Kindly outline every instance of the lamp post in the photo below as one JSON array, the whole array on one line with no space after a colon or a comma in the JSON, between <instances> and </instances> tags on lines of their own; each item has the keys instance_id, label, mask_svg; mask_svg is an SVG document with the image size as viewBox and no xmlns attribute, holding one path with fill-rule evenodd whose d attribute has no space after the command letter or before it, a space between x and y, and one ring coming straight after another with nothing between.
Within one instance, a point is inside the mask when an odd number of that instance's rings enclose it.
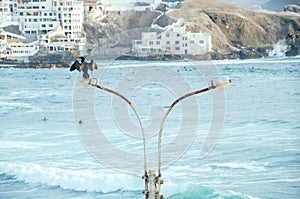
<instances>
[{"instance_id":1,"label":"lamp post","mask_svg":"<svg viewBox=\"0 0 300 199\"><path fill-rule=\"evenodd\" d=\"M216 88L225 89L231 85L231 81L229 80L226 82L219 81L215 82L211 81L211 85L209 87L191 92L180 97L173 102L165 114L161 123L159 132L158 141L158 173L157 177L154 170L148 170L148 166L146 148L146 136L142 122L139 115L132 102L124 96L119 93L115 91L102 86L98 84L98 80L95 78L90 78L87 83L84 79L83 82L102 90L110 93L116 95L122 99L131 107L135 114L139 122L141 129L143 138L144 156L144 172L143 179L145 184L145 188L143 192L145 196L145 199L162 199L163 197L161 190L161 186L163 183L161 171L162 153L161 147L162 143L162 135L163 129L165 125L167 117L176 104L188 97L202 93Z\"/></svg>"},{"instance_id":2,"label":"lamp post","mask_svg":"<svg viewBox=\"0 0 300 199\"><path fill-rule=\"evenodd\" d=\"M135 114L138 120L142 133L143 139L144 157L144 176L142 177L145 183L145 190L143 191L145 195L145 198L147 199L149 198L148 183L149 182L147 170L148 170L147 154L146 149L146 136L143 125L138 112L131 101L121 94L115 91L108 88L102 86L98 84L98 80L95 78L90 78L88 84L102 90L113 94L121 98L122 99L131 107Z\"/></svg>"},{"instance_id":3,"label":"lamp post","mask_svg":"<svg viewBox=\"0 0 300 199\"><path fill-rule=\"evenodd\" d=\"M155 181L157 189L156 195L155 199L162 198L163 198L163 195L160 193L161 189L161 184L163 184L163 182L161 172L162 152L161 148L162 142L162 134L164 126L165 126L166 120L169 114L176 104L188 97L202 93L216 88L223 89L224 89L228 88L231 84L231 80L229 80L226 82L219 81L215 82L211 81L211 85L209 87L191 92L184 95L175 100L171 105L165 114L163 118L162 122L160 126L158 141L158 176L155 176L156 181Z\"/></svg>"}]
</instances>

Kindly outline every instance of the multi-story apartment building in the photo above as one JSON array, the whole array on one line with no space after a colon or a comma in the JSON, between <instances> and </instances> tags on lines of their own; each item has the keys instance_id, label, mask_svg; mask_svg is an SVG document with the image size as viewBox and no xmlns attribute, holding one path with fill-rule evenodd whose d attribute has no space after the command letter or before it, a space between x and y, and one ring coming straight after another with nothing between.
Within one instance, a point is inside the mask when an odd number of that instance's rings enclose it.
<instances>
[{"instance_id":1,"label":"multi-story apartment building","mask_svg":"<svg viewBox=\"0 0 300 199\"><path fill-rule=\"evenodd\" d=\"M83 0L4 0L0 0L0 5L2 9L2 14L4 21L11 22L16 21L19 26L19 29L26 38L27 39L20 39L23 41L17 43L15 50L11 50L14 42L12 41L0 39L1 47L1 56L13 59L20 59L21 56L24 57L32 55L32 51L24 50L24 47L29 47L27 38L30 38L36 42L30 43L30 47L34 46L34 51L38 50L40 45L41 45L47 48L51 51L64 50L71 50L80 51L81 53L85 53L86 38L83 32L83 15L84 9L83 4ZM2 31L0 36L7 35L12 35L8 32ZM10 18L6 18L3 13L13 16Z\"/></svg>"},{"instance_id":2,"label":"multi-story apartment building","mask_svg":"<svg viewBox=\"0 0 300 199\"><path fill-rule=\"evenodd\" d=\"M185 26L176 26L177 25L174 26L168 30L161 33L162 47L164 49L168 52L171 52L175 54L188 54L197 55L204 54L207 52L211 51L212 47L211 36L209 33L204 33L200 32L196 33L189 32L185 30Z\"/></svg>"},{"instance_id":3,"label":"multi-story apartment building","mask_svg":"<svg viewBox=\"0 0 300 199\"><path fill-rule=\"evenodd\" d=\"M27 43L23 43L22 41L26 39L24 36L22 36L8 32L6 32L2 29L0 29L0 58L15 59L25 60L27 57L36 54L39 49L37 42Z\"/></svg>"},{"instance_id":4,"label":"multi-story apartment building","mask_svg":"<svg viewBox=\"0 0 300 199\"><path fill-rule=\"evenodd\" d=\"M136 5L140 4L149 4L149 8L154 8L163 0L100 0L100 2L104 7L105 5L106 10L134 10L139 9L136 7L141 7Z\"/></svg>"},{"instance_id":5,"label":"multi-story apartment building","mask_svg":"<svg viewBox=\"0 0 300 199\"><path fill-rule=\"evenodd\" d=\"M15 12L17 8L17 0L0 0L0 23L2 23L8 21L12 21L14 20Z\"/></svg>"},{"instance_id":6,"label":"multi-story apartment building","mask_svg":"<svg viewBox=\"0 0 300 199\"><path fill-rule=\"evenodd\" d=\"M53 8L56 13L58 13L58 17L61 25L64 31L66 36L71 37L78 37L78 35L82 35L83 25L83 19L84 11L83 0L53 0Z\"/></svg>"},{"instance_id":7,"label":"multi-story apartment building","mask_svg":"<svg viewBox=\"0 0 300 199\"><path fill-rule=\"evenodd\" d=\"M62 27L65 33L65 36L72 37L78 37L78 34L82 35L83 11L83 0L23 0L18 3L17 13L17 20L20 25L19 29L25 34L31 34L44 35L51 31L56 29L60 26Z\"/></svg>"},{"instance_id":8,"label":"multi-story apartment building","mask_svg":"<svg viewBox=\"0 0 300 199\"><path fill-rule=\"evenodd\" d=\"M55 41L49 41L53 38L48 37L48 40L45 40L46 46L49 49L54 51L59 48L64 50L69 49L74 49L78 50L83 53L85 52L86 48L86 40L85 35L83 32L83 21L84 11L83 0L53 0L53 9L58 15L58 19L60 23L61 29L57 32L62 32L64 36L54 36L56 37Z\"/></svg>"},{"instance_id":9,"label":"multi-story apartment building","mask_svg":"<svg viewBox=\"0 0 300 199\"><path fill-rule=\"evenodd\" d=\"M203 32L196 33L192 33L185 30L185 25L181 23L182 24L176 24L167 30L159 34L156 32L146 32L142 33L142 40L132 40L132 53L137 56L159 55L162 54L174 54L185 55L183 54L199 55L204 54L211 51L212 49L211 35L208 33L201 33Z\"/></svg>"},{"instance_id":10,"label":"multi-story apartment building","mask_svg":"<svg viewBox=\"0 0 300 199\"><path fill-rule=\"evenodd\" d=\"M17 16L17 20L19 24L19 30L24 34L29 34L44 35L60 26L59 19L57 13L53 10L52 5L52 0L21 0L23 1L19 1L16 14Z\"/></svg>"}]
</instances>

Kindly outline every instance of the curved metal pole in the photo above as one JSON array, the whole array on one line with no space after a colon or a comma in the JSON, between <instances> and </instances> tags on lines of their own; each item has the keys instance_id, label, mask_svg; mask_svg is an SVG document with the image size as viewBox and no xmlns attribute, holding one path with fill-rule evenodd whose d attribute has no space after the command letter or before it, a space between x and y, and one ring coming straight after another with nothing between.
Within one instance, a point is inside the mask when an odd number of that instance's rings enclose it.
<instances>
[{"instance_id":1,"label":"curved metal pole","mask_svg":"<svg viewBox=\"0 0 300 199\"><path fill-rule=\"evenodd\" d=\"M92 86L94 86L100 89L113 94L116 95L121 98L125 101L126 101L129 106L131 107L135 114L139 122L140 127L141 127L143 139L144 151L144 174L143 178L145 181L145 192L148 192L148 177L147 170L148 168L146 148L146 136L142 122L138 113L131 101L121 94L115 91L108 88L104 87L100 85L98 85L98 80L95 78L91 78L88 84ZM92 83L93 79L95 82L96 83Z\"/></svg>"},{"instance_id":2,"label":"curved metal pole","mask_svg":"<svg viewBox=\"0 0 300 199\"><path fill-rule=\"evenodd\" d=\"M162 122L160 126L158 142L158 177L161 177L161 155L162 151L161 150L162 136L162 132L166 122L167 117L175 105L179 102L188 97L198 94L208 91L212 89L214 89L218 86L213 85L213 83L212 81L212 85L209 87L189 93L180 97L173 102L165 114L163 118Z\"/></svg>"}]
</instances>

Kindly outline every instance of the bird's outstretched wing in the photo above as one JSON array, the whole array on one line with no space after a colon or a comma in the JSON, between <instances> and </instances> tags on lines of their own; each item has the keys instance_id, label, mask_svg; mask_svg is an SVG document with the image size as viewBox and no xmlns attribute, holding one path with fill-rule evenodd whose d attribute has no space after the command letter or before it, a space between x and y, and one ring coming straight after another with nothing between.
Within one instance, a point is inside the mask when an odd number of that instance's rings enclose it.
<instances>
[{"instance_id":1,"label":"bird's outstretched wing","mask_svg":"<svg viewBox=\"0 0 300 199\"><path fill-rule=\"evenodd\" d=\"M98 69L98 67L95 61L94 62L93 58L89 64L89 70L94 71L92 70Z\"/></svg>"},{"instance_id":2,"label":"bird's outstretched wing","mask_svg":"<svg viewBox=\"0 0 300 199\"><path fill-rule=\"evenodd\" d=\"M76 60L72 65L70 68L70 71L72 71L76 70L81 71L81 67L79 66L81 66L79 62Z\"/></svg>"}]
</instances>

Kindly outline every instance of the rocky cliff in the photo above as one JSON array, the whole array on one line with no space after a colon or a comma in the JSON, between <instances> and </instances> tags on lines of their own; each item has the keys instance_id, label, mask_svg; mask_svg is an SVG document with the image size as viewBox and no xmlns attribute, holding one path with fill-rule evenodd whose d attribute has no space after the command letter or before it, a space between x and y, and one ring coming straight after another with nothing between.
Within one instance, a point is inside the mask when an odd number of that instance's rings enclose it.
<instances>
[{"instance_id":1,"label":"rocky cliff","mask_svg":"<svg viewBox=\"0 0 300 199\"><path fill-rule=\"evenodd\" d=\"M140 12L135 11L110 13L102 16L101 18L92 20L87 17L85 28L90 48L96 54L102 51L108 50L106 46L124 48L122 52L118 51L120 53L128 51L131 39L140 39L140 32L150 30L162 31L163 28L181 18L184 18L188 32L208 32L212 34L213 52L203 56L206 58L220 59L227 58L256 58L266 56L266 50L271 50L276 43L281 40L285 40L289 51L288 55L295 55L300 54L299 48L300 32L300 14L288 12L280 13L266 13L249 11L232 5L220 2L216 0L185 0L183 4L179 8L170 10L164 13L158 11Z\"/></svg>"},{"instance_id":2,"label":"rocky cliff","mask_svg":"<svg viewBox=\"0 0 300 199\"><path fill-rule=\"evenodd\" d=\"M217 1L195 0L186 0L180 9L176 10L171 10L168 14L176 18L184 18L187 22L187 29L191 31L197 31L210 32L212 35L213 41L213 48L215 52L220 52L215 55L218 56L232 54L233 57L249 58L262 56L266 49L269 49L280 40L286 40L290 46L299 47L300 25L300 15L298 14L286 12L284 13L265 13L246 10L227 4Z\"/></svg>"}]
</instances>

